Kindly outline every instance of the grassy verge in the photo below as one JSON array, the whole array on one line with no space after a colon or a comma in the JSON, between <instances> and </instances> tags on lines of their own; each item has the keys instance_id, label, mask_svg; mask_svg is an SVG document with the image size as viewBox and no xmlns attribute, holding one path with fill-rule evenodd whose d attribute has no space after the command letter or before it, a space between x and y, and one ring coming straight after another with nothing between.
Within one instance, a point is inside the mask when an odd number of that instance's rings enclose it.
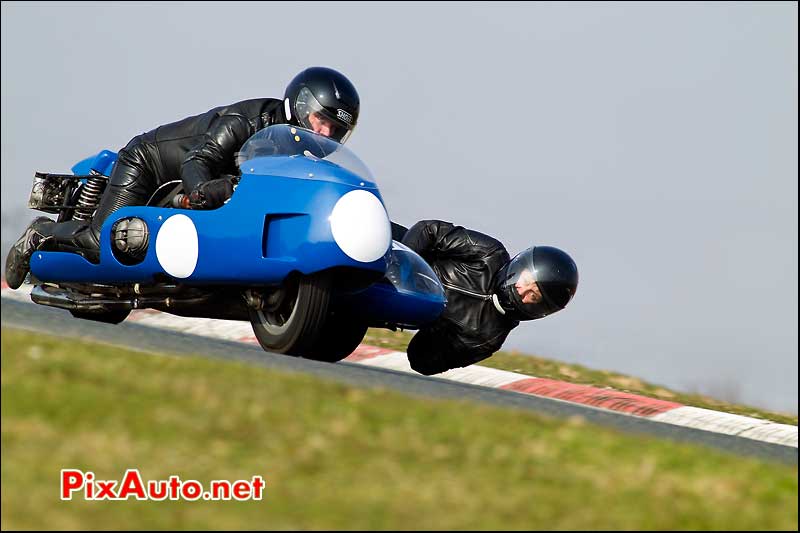
<instances>
[{"instance_id":1,"label":"grassy verge","mask_svg":"<svg viewBox=\"0 0 800 533\"><path fill-rule=\"evenodd\" d=\"M464 402L418 399L379 389L358 389L309 377L202 358L153 355L3 328L2 337L2 529L422 529L797 529L797 468L743 458L705 448L627 434L587 424L580 419L554 420L529 413ZM58 475L61 468L92 470L98 479L120 479L126 468L138 468L145 479L165 479L172 474L207 484L214 479L238 480L261 474L268 483L263 502L114 502L60 501Z\"/></svg>"},{"instance_id":2,"label":"grassy verge","mask_svg":"<svg viewBox=\"0 0 800 533\"><path fill-rule=\"evenodd\" d=\"M580 365L565 363L536 356L522 354L515 351L509 352L501 351L478 364L484 366L579 384L585 384L600 387L609 387L614 389L680 403L687 405L721 411L788 424L797 425L799 418L795 415L773 412L757 408L725 402L708 396L671 390L663 386L649 383L637 378L609 371L590 369ZM404 351L413 334L406 332L394 332L382 329L370 329L364 342L368 344Z\"/></svg>"}]
</instances>

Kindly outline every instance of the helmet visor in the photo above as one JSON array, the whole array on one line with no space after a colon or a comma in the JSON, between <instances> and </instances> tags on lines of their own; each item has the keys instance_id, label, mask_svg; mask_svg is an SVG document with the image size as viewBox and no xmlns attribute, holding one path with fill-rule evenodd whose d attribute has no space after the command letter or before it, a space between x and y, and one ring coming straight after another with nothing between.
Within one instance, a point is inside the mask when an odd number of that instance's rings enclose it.
<instances>
[{"instance_id":1,"label":"helmet visor","mask_svg":"<svg viewBox=\"0 0 800 533\"><path fill-rule=\"evenodd\" d=\"M355 126L352 115L345 110L339 109L331 111L321 104L307 87L303 87L296 98L294 112L300 125L305 128L344 144L349 137Z\"/></svg>"}]
</instances>

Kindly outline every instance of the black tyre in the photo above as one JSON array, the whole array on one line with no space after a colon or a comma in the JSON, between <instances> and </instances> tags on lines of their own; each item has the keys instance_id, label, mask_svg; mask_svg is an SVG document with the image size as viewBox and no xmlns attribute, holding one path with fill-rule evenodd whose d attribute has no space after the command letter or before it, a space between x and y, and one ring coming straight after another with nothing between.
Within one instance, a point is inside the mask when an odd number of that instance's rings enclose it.
<instances>
[{"instance_id":1,"label":"black tyre","mask_svg":"<svg viewBox=\"0 0 800 533\"><path fill-rule=\"evenodd\" d=\"M70 310L69 312L77 318L112 324L118 324L124 321L130 313L130 310L108 311L95 312Z\"/></svg>"},{"instance_id":2,"label":"black tyre","mask_svg":"<svg viewBox=\"0 0 800 533\"><path fill-rule=\"evenodd\" d=\"M317 342L325 326L330 298L329 282L327 276L315 275L306 277L289 277L280 292L267 299L263 309L250 309L250 318L254 333L260 344L265 350L295 356L304 356Z\"/></svg>"},{"instance_id":3,"label":"black tyre","mask_svg":"<svg viewBox=\"0 0 800 533\"><path fill-rule=\"evenodd\" d=\"M328 315L316 344L309 349L308 353L303 356L306 358L329 362L337 362L347 357L358 347L367 332L368 326L353 320L350 315L334 312Z\"/></svg>"}]
</instances>

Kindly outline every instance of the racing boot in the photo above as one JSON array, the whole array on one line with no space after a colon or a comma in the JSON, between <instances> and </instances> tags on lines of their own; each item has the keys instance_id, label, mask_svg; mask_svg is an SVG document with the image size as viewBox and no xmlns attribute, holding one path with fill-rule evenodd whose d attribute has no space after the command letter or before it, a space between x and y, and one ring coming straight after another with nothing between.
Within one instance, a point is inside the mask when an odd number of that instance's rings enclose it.
<instances>
[{"instance_id":1,"label":"racing boot","mask_svg":"<svg viewBox=\"0 0 800 533\"><path fill-rule=\"evenodd\" d=\"M53 238L51 243L48 244L48 249L73 253L77 253L93 263L99 263L99 239L100 227L95 232L94 221L90 223L78 220L72 220L57 224L52 231Z\"/></svg>"},{"instance_id":2,"label":"racing boot","mask_svg":"<svg viewBox=\"0 0 800 533\"><path fill-rule=\"evenodd\" d=\"M5 277L9 287L15 289L20 287L28 274L30 267L30 259L33 253L52 237L52 232L55 222L47 217L37 217L28 227L23 234L10 250L5 265Z\"/></svg>"}]
</instances>

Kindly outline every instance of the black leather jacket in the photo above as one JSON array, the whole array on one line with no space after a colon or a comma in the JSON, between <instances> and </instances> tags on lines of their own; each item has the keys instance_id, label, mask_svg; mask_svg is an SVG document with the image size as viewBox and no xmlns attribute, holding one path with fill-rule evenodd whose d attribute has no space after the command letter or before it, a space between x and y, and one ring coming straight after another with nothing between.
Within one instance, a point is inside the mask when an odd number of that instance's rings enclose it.
<instances>
[{"instance_id":1,"label":"black leather jacket","mask_svg":"<svg viewBox=\"0 0 800 533\"><path fill-rule=\"evenodd\" d=\"M132 139L125 150L130 150L135 147L147 153L148 177L154 181L150 186L158 186L170 180L181 179L187 192L195 189L200 183L216 178L220 174L238 174L234 157L246 140L257 131L271 124L287 122L283 110L282 99L262 98L242 101L231 105L218 107L199 115L161 126Z\"/></svg>"},{"instance_id":2,"label":"black leather jacket","mask_svg":"<svg viewBox=\"0 0 800 533\"><path fill-rule=\"evenodd\" d=\"M430 264L445 288L448 303L445 311L435 323L419 330L408 346L409 362L414 370L427 375L439 373L452 368L467 366L487 358L500 349L508 334L519 322L505 317L496 308L492 300L492 282L495 275L510 259L508 252L499 241L487 235L442 221L425 219L412 226L404 236L402 242L419 254Z\"/></svg>"}]
</instances>

